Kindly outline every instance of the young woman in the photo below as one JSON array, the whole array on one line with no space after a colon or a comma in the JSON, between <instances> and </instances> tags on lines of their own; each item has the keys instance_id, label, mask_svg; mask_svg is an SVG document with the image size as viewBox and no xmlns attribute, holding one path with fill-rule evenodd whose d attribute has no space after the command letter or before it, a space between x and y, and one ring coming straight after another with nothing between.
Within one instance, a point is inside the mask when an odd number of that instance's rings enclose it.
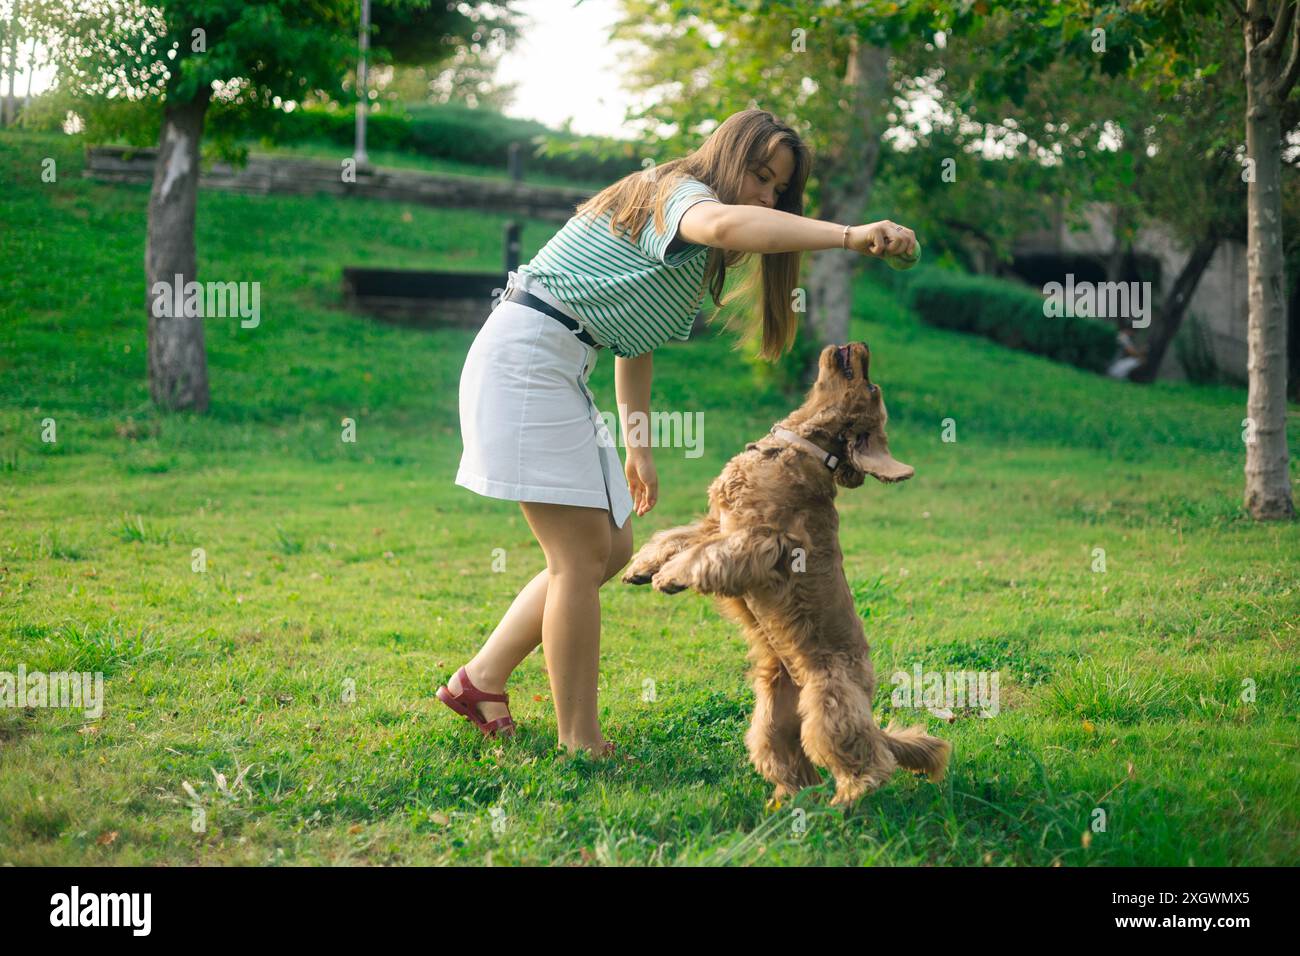
<instances>
[{"instance_id":1,"label":"young woman","mask_svg":"<svg viewBox=\"0 0 1300 956\"><path fill-rule=\"evenodd\" d=\"M761 356L772 361L792 345L798 324L790 305L803 251L842 248L881 258L911 256L916 247L914 232L888 221L851 226L805 218L801 209L812 157L796 133L767 112L751 108L728 117L693 154L626 177L589 199L530 262L518 268L468 351L458 388L463 451L455 482L481 495L517 501L545 556L546 566L522 589L482 649L437 691L439 699L487 733L508 737L515 729L504 690L511 672L540 642L543 647L562 748L604 756L615 749L600 733L597 706L600 621L599 587L622 569L634 551L630 514L645 515L657 502L658 480L650 449L627 442L628 422L649 415L653 349L669 339L687 339L707 286L715 306L762 291L758 319L744 337L761 327ZM614 351L616 393L627 458L624 469L587 385L600 348ZM762 259L739 289L720 301L727 269L758 253Z\"/></svg>"}]
</instances>

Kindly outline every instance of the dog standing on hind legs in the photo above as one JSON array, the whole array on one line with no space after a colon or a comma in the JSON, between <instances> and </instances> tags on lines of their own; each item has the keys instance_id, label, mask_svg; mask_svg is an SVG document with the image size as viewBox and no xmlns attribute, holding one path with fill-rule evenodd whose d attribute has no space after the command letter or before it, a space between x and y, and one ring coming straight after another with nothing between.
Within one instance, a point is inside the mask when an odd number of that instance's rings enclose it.
<instances>
[{"instance_id":1,"label":"dog standing on hind legs","mask_svg":"<svg viewBox=\"0 0 1300 956\"><path fill-rule=\"evenodd\" d=\"M868 474L884 483L907 480L915 470L890 456L885 431L887 415L880 389L868 379L870 352L865 343L826 347L819 356L819 375L802 406L729 461L708 489L709 513L694 524L656 532L633 557L621 580L671 594L688 588L714 596L721 613L741 626L748 643L756 706L745 740L753 765L774 787L777 801L821 782L817 766L828 768L837 784L832 804L848 805L882 785L899 767L926 773L933 782L943 778L952 745L917 728L879 728L871 713L876 684L868 643L844 573L835 500L837 487L858 488Z\"/></svg>"}]
</instances>

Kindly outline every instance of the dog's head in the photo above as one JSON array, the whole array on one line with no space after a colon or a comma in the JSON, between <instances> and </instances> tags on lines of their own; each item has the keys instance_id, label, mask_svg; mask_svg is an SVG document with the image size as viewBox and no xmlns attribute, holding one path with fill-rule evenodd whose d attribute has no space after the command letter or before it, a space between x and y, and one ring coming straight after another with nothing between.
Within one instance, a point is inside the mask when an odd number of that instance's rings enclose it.
<instances>
[{"instance_id":1,"label":"dog's head","mask_svg":"<svg viewBox=\"0 0 1300 956\"><path fill-rule=\"evenodd\" d=\"M903 481L915 475L912 467L896 460L890 453L885 430L887 414L881 389L869 380L870 350L865 342L854 342L841 346L829 345L820 353L818 377L798 415L799 419L814 430L830 437L845 452L833 474L836 483L848 488L860 487L866 475L888 483Z\"/></svg>"}]
</instances>

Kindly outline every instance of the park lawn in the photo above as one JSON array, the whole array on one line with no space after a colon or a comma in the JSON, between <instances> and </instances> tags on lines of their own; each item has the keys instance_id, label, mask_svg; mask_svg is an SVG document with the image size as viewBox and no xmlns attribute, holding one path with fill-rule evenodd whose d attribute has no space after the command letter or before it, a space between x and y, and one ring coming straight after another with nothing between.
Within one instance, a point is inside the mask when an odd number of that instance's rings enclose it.
<instances>
[{"instance_id":1,"label":"park lawn","mask_svg":"<svg viewBox=\"0 0 1300 956\"><path fill-rule=\"evenodd\" d=\"M521 586L545 565L516 504L479 497L452 483L460 452L456 381L472 331L416 332L378 324L342 310L338 284L344 264L495 269L504 217L362 201L202 193L199 206L200 279L261 282L261 325L212 318L205 324L213 406L207 416L157 414L147 401L143 263L146 188L106 186L80 179L80 142L70 137L0 134L0 671L103 671L106 703L100 719L60 708L0 709L0 864L738 864L1189 865L1294 864L1300 827L1297 634L1300 611L1300 526L1252 523L1241 513L1243 391L1165 383L1139 388L919 324L898 305L893 276L869 263L857 288L852 338L868 340L891 414L891 448L918 471L907 483L839 492L844 567L866 625L878 677L877 718L924 723L955 745L949 775L939 786L902 773L847 812L825 806L829 784L767 809L768 786L749 766L742 740L751 706L742 638L705 597L608 584L602 592L601 726L635 761L560 760L541 650L520 666L509 688L521 735L492 743L437 702L432 691L485 640ZM660 503L636 524L635 541L699 515L722 463L802 400L755 384L726 334L709 334L656 352L655 409L705 412L704 455L659 448ZM997 670L1002 696L994 718L960 710L951 721L891 706L891 673ZM612 359L602 358L591 378L601 408L614 408ZM529 257L555 227L530 221L523 235ZM40 182L45 157L57 160L58 182ZM340 441L342 418L356 420L356 444ZM57 443L40 441L45 418L55 419ZM958 441L941 440L949 417Z\"/></svg>"},{"instance_id":2,"label":"park lawn","mask_svg":"<svg viewBox=\"0 0 1300 956\"><path fill-rule=\"evenodd\" d=\"M505 179L509 177L504 166L475 166L463 162L406 151L391 149L367 149L367 157L374 168L416 171L478 179ZM271 143L250 141L247 145L251 155L269 157L282 156L304 159L312 159L337 163L354 155L351 147L324 141L306 141L290 143ZM605 184L578 180L530 169L525 161L521 181L534 185L550 186L597 191Z\"/></svg>"}]
</instances>

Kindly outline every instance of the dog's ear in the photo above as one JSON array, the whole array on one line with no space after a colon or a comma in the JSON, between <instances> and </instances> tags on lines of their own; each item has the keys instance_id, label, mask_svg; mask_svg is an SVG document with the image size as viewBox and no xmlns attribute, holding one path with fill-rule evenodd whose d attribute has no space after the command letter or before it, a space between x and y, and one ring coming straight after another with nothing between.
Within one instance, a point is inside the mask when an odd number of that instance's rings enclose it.
<instances>
[{"instance_id":1,"label":"dog's ear","mask_svg":"<svg viewBox=\"0 0 1300 956\"><path fill-rule=\"evenodd\" d=\"M839 463L832 474L833 480L842 487L851 489L859 487L863 484L865 476L862 470L858 468L850 455L846 455Z\"/></svg>"},{"instance_id":2,"label":"dog's ear","mask_svg":"<svg viewBox=\"0 0 1300 956\"><path fill-rule=\"evenodd\" d=\"M906 480L912 477L915 472L913 467L897 460L890 454L884 431L868 433L849 445L848 457L853 467L862 475L869 475L882 482L891 483ZM858 485L863 480L859 476Z\"/></svg>"}]
</instances>

